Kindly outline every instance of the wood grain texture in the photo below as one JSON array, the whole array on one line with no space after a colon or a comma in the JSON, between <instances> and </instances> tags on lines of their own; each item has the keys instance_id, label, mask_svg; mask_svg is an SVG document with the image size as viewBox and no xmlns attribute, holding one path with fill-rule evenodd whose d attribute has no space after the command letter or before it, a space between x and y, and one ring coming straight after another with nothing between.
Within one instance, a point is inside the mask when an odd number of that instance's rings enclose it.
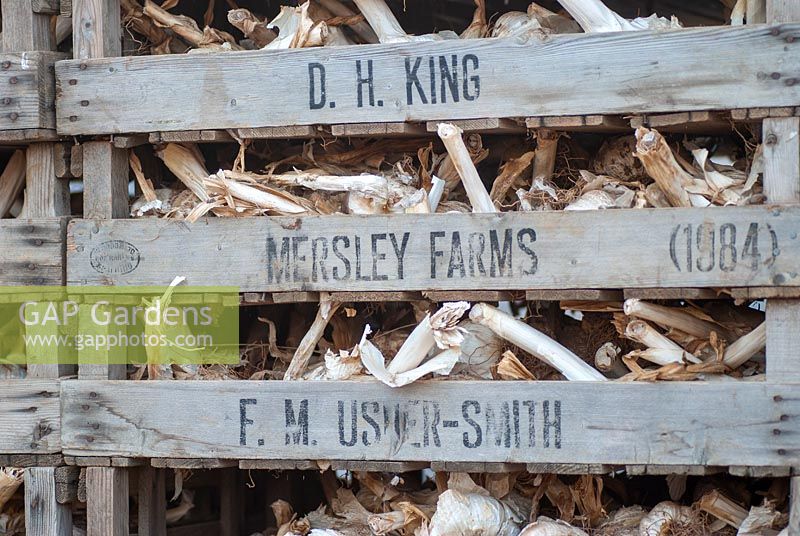
<instances>
[{"instance_id":1,"label":"wood grain texture","mask_svg":"<svg viewBox=\"0 0 800 536\"><path fill-rule=\"evenodd\" d=\"M763 120L763 133L765 166L764 187L768 202L776 204L795 204L800 202L800 118L768 118Z\"/></svg>"},{"instance_id":2,"label":"wood grain texture","mask_svg":"<svg viewBox=\"0 0 800 536\"><path fill-rule=\"evenodd\" d=\"M790 479L790 516L788 530L789 530L788 534L800 534L800 477L795 476Z\"/></svg>"},{"instance_id":3,"label":"wood grain texture","mask_svg":"<svg viewBox=\"0 0 800 536\"><path fill-rule=\"evenodd\" d=\"M73 532L71 506L62 504L57 501L55 467L33 467L25 470L24 479L26 536L72 536Z\"/></svg>"},{"instance_id":4,"label":"wood grain texture","mask_svg":"<svg viewBox=\"0 0 800 536\"><path fill-rule=\"evenodd\" d=\"M25 133L36 132L40 129L55 129L55 84L54 65L57 60L66 58L66 54L51 52L5 52L0 55L0 130L24 131L23 138L30 139ZM43 136L37 134L34 138Z\"/></svg>"},{"instance_id":5,"label":"wood grain texture","mask_svg":"<svg viewBox=\"0 0 800 536\"><path fill-rule=\"evenodd\" d=\"M83 143L83 152L84 216L88 218L108 219L128 217L128 189L129 167L127 150L114 147L110 142L102 141Z\"/></svg>"},{"instance_id":6,"label":"wood grain texture","mask_svg":"<svg viewBox=\"0 0 800 536\"><path fill-rule=\"evenodd\" d=\"M69 215L71 211L70 204L69 181L57 178L54 153L54 143L34 143L29 146L26 152L26 195L25 199L28 216L34 218L48 218Z\"/></svg>"},{"instance_id":7,"label":"wood grain texture","mask_svg":"<svg viewBox=\"0 0 800 536\"><path fill-rule=\"evenodd\" d=\"M766 0L766 22L775 23L779 23L796 22L800 21L800 3L795 0Z\"/></svg>"},{"instance_id":8,"label":"wood grain texture","mask_svg":"<svg viewBox=\"0 0 800 536\"><path fill-rule=\"evenodd\" d=\"M448 120L565 115L649 113L768 106L795 106L800 100L800 84L790 85L765 74L779 68L787 74L800 70L800 25L784 25L771 28L763 26L684 29L676 31L557 35L526 43L492 39L278 51L252 51L194 56L173 55L62 62L56 68L60 94L57 113L58 131L64 134L91 134L297 125ZM362 82L372 66L372 94L367 83L358 84L360 65ZM325 75L324 99L321 90L323 68ZM440 75L443 67L450 77Z\"/></svg>"},{"instance_id":9,"label":"wood grain texture","mask_svg":"<svg viewBox=\"0 0 800 536\"><path fill-rule=\"evenodd\" d=\"M87 521L87 536L129 536L129 480L128 469L113 467L86 467Z\"/></svg>"},{"instance_id":10,"label":"wood grain texture","mask_svg":"<svg viewBox=\"0 0 800 536\"><path fill-rule=\"evenodd\" d=\"M0 285L10 286L21 285L63 285L65 266L64 257L64 238L66 227L66 218L52 220L38 219L28 219L0 220L0 242L3 246L3 252L0 256Z\"/></svg>"},{"instance_id":11,"label":"wood grain texture","mask_svg":"<svg viewBox=\"0 0 800 536\"><path fill-rule=\"evenodd\" d=\"M53 49L55 45L53 32L51 31L49 15L36 13L32 9L31 0L4 0L0 5L3 23L2 31L3 51L8 52L31 51L47 51Z\"/></svg>"},{"instance_id":12,"label":"wood grain texture","mask_svg":"<svg viewBox=\"0 0 800 536\"><path fill-rule=\"evenodd\" d=\"M235 459L309 460L313 459L464 462L702 465L725 465L746 462L751 466L796 465L800 459L800 441L793 431L800 412L798 385L744 383L665 383L652 384L565 382L422 382L394 390L376 382L311 382L299 389L297 382L191 382L103 382L63 381L62 398L64 406L63 438L65 453L159 457L215 457ZM384 408L389 424L384 426Z\"/></svg>"},{"instance_id":13,"label":"wood grain texture","mask_svg":"<svg viewBox=\"0 0 800 536\"><path fill-rule=\"evenodd\" d=\"M800 354L798 354L798 337L800 329L800 300L782 299L768 299L766 311L767 331L767 374L770 381L800 381Z\"/></svg>"},{"instance_id":14,"label":"wood grain texture","mask_svg":"<svg viewBox=\"0 0 800 536\"><path fill-rule=\"evenodd\" d=\"M150 467L143 467L139 469L138 478L138 536L166 536L166 511L167 499L165 485L165 470Z\"/></svg>"},{"instance_id":15,"label":"wood grain texture","mask_svg":"<svg viewBox=\"0 0 800 536\"><path fill-rule=\"evenodd\" d=\"M104 221L72 220L68 232L68 283L82 285L166 285L178 274L185 276L189 285L234 285L242 292L387 291L440 290L539 290L683 287L690 288L759 286L800 287L800 244L797 233L800 208L745 207L739 208L620 210L613 211L505 213L497 215L455 214L370 216L330 216L295 218L212 218L192 224L154 219Z\"/></svg>"},{"instance_id":16,"label":"wood grain texture","mask_svg":"<svg viewBox=\"0 0 800 536\"><path fill-rule=\"evenodd\" d=\"M60 419L59 386L56 380L31 380L22 381L0 381L0 434L0 453L18 453L43 454L60 452Z\"/></svg>"},{"instance_id":17,"label":"wood grain texture","mask_svg":"<svg viewBox=\"0 0 800 536\"><path fill-rule=\"evenodd\" d=\"M60 0L60 12L61 16L66 17L72 17L73 0Z\"/></svg>"},{"instance_id":18,"label":"wood grain texture","mask_svg":"<svg viewBox=\"0 0 800 536\"><path fill-rule=\"evenodd\" d=\"M121 56L122 52L120 2L116 0L73 0L73 54L76 59L99 58Z\"/></svg>"},{"instance_id":19,"label":"wood grain texture","mask_svg":"<svg viewBox=\"0 0 800 536\"><path fill-rule=\"evenodd\" d=\"M60 0L29 0L32 11L36 13L53 14L60 14Z\"/></svg>"}]
</instances>

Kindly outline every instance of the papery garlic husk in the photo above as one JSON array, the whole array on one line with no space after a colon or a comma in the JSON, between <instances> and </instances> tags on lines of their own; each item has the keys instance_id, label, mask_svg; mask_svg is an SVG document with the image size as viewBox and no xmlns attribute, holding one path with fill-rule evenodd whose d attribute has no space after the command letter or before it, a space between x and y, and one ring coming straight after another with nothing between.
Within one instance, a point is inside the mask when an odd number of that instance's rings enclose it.
<instances>
[{"instance_id":1,"label":"papery garlic husk","mask_svg":"<svg viewBox=\"0 0 800 536\"><path fill-rule=\"evenodd\" d=\"M658 504L645 516L641 520L639 526L639 536L667 536L676 527L689 524L696 520L690 507L682 506L670 501L665 501Z\"/></svg>"},{"instance_id":2,"label":"papery garlic husk","mask_svg":"<svg viewBox=\"0 0 800 536\"><path fill-rule=\"evenodd\" d=\"M560 520L554 520L543 516L539 516L537 521L528 525L520 532L518 536L588 536L587 533L580 529L572 526Z\"/></svg>"}]
</instances>

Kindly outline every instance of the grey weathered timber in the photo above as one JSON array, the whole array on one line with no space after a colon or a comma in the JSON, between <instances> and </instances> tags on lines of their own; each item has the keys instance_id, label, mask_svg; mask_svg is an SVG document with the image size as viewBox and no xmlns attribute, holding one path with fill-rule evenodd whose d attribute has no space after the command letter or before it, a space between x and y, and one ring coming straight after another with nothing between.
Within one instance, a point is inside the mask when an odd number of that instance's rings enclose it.
<instances>
[{"instance_id":1,"label":"grey weathered timber","mask_svg":"<svg viewBox=\"0 0 800 536\"><path fill-rule=\"evenodd\" d=\"M243 514L242 493L242 485L239 481L238 477L239 473L237 466L221 470L220 503L220 536L239 536L240 532L240 522Z\"/></svg>"},{"instance_id":2,"label":"grey weathered timber","mask_svg":"<svg viewBox=\"0 0 800 536\"><path fill-rule=\"evenodd\" d=\"M116 0L73 0L72 22L73 26L73 56L80 59L121 56L122 51L120 2Z\"/></svg>"},{"instance_id":3,"label":"grey weathered timber","mask_svg":"<svg viewBox=\"0 0 800 536\"><path fill-rule=\"evenodd\" d=\"M71 506L62 504L57 501L55 472L57 468L49 467L33 467L25 470L24 479L26 536L72 536L72 517Z\"/></svg>"},{"instance_id":4,"label":"grey weathered timber","mask_svg":"<svg viewBox=\"0 0 800 536\"><path fill-rule=\"evenodd\" d=\"M796 22L800 21L800 4L795 0L766 0L766 20L773 23Z\"/></svg>"},{"instance_id":5,"label":"grey weathered timber","mask_svg":"<svg viewBox=\"0 0 800 536\"><path fill-rule=\"evenodd\" d=\"M70 215L69 182L60 178L56 176L54 150L54 143L36 143L30 145L26 152L26 198L27 216L34 218L49 218Z\"/></svg>"},{"instance_id":6,"label":"grey weathered timber","mask_svg":"<svg viewBox=\"0 0 800 536\"><path fill-rule=\"evenodd\" d=\"M275 292L354 291L594 289L678 287L694 288L759 286L764 287L800 287L800 242L797 231L800 220L800 208L745 207L737 208L628 210L576 212L362 216L325 216L294 218L207 219L194 224L156 219L105 221L72 220L68 230L68 283L78 285L167 285L177 275L185 276L189 285L232 285L244 292L270 291Z\"/></svg>"},{"instance_id":7,"label":"grey weathered timber","mask_svg":"<svg viewBox=\"0 0 800 536\"><path fill-rule=\"evenodd\" d=\"M561 35L547 36L524 44L513 40L492 39L275 51L250 51L193 56L173 55L59 62L56 69L60 93L57 112L58 132L72 135L297 125L418 121L565 115L645 113L796 105L800 100L800 85L787 82L800 70L800 25L790 24L778 26L724 27L655 32ZM774 72L786 73L776 79L769 75Z\"/></svg>"},{"instance_id":8,"label":"grey weathered timber","mask_svg":"<svg viewBox=\"0 0 800 536\"><path fill-rule=\"evenodd\" d=\"M33 51L39 51L50 50L54 48L54 36L50 26L50 15L33 12L31 0L4 0L0 5L2 9L3 30L2 34L3 48L4 52Z\"/></svg>"},{"instance_id":9,"label":"grey weathered timber","mask_svg":"<svg viewBox=\"0 0 800 536\"><path fill-rule=\"evenodd\" d=\"M17 453L44 454L60 452L60 420L59 387L58 381L32 379L24 381L12 380L0 381L0 453Z\"/></svg>"},{"instance_id":10,"label":"grey weathered timber","mask_svg":"<svg viewBox=\"0 0 800 536\"><path fill-rule=\"evenodd\" d=\"M0 54L0 130L18 130L55 129L55 78L53 69L56 61L68 57L64 54L53 52L5 52Z\"/></svg>"},{"instance_id":11,"label":"grey weathered timber","mask_svg":"<svg viewBox=\"0 0 800 536\"><path fill-rule=\"evenodd\" d=\"M48 220L42 219L14 219L0 220L0 244L2 244L2 255L0 255L0 285L8 286L21 285L62 285L64 281L64 236L66 228L66 218Z\"/></svg>"},{"instance_id":12,"label":"grey weathered timber","mask_svg":"<svg viewBox=\"0 0 800 536\"><path fill-rule=\"evenodd\" d=\"M166 509L165 470L151 467L143 467L139 469L138 478L138 536L166 536Z\"/></svg>"},{"instance_id":13,"label":"grey weathered timber","mask_svg":"<svg viewBox=\"0 0 800 536\"><path fill-rule=\"evenodd\" d=\"M52 14L60 14L60 0L30 0L30 4L33 12L37 13Z\"/></svg>"},{"instance_id":14,"label":"grey weathered timber","mask_svg":"<svg viewBox=\"0 0 800 536\"><path fill-rule=\"evenodd\" d=\"M800 477L795 476L790 479L790 517L788 529L789 530L788 534L800 534Z\"/></svg>"},{"instance_id":15,"label":"grey weathered timber","mask_svg":"<svg viewBox=\"0 0 800 536\"><path fill-rule=\"evenodd\" d=\"M110 142L101 141L83 143L84 216L88 218L123 218L127 216L128 208L128 179L129 175L127 150L114 147Z\"/></svg>"},{"instance_id":16,"label":"grey weathered timber","mask_svg":"<svg viewBox=\"0 0 800 536\"><path fill-rule=\"evenodd\" d=\"M699 465L726 465L746 462L751 466L798 465L800 446L795 424L800 416L800 387L796 385L745 383L700 383L478 382L421 382L396 390L376 382L309 382L300 386L295 382L229 382L219 381L187 382L66 381L61 383L64 416L62 440L66 454L247 459L318 459L459 462Z\"/></svg>"},{"instance_id":17,"label":"grey weathered timber","mask_svg":"<svg viewBox=\"0 0 800 536\"><path fill-rule=\"evenodd\" d=\"M86 484L87 506L86 510L87 522L87 536L129 536L129 480L128 469L113 467L86 467Z\"/></svg>"}]
</instances>

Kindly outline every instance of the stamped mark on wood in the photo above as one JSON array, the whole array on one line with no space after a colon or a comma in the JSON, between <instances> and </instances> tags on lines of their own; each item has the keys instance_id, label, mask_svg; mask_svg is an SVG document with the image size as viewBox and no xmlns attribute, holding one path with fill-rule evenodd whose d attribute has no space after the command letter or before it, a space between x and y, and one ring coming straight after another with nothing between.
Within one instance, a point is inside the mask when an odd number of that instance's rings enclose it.
<instances>
[{"instance_id":1,"label":"stamped mark on wood","mask_svg":"<svg viewBox=\"0 0 800 536\"><path fill-rule=\"evenodd\" d=\"M100 244L91 250L90 257L90 262L93 269L100 274L109 275L124 275L132 272L138 267L141 257L139 250L132 244L126 241L120 240L110 240Z\"/></svg>"},{"instance_id":2,"label":"stamped mark on wood","mask_svg":"<svg viewBox=\"0 0 800 536\"><path fill-rule=\"evenodd\" d=\"M284 398L282 409L257 398L239 399L239 445L243 447L314 447L327 443L336 448L388 447L393 454L405 446L414 449L437 449L457 443L468 449L562 449L562 401L557 399L549 400L488 400L464 399L456 405L460 411L448 411L437 401L418 399L390 402L383 400L340 399L334 404L316 404L309 398ZM268 424L267 415L284 414L284 434L274 434L273 422ZM315 429L310 423L323 421L335 422L337 434Z\"/></svg>"},{"instance_id":3,"label":"stamped mark on wood","mask_svg":"<svg viewBox=\"0 0 800 536\"><path fill-rule=\"evenodd\" d=\"M480 61L476 53L414 56L404 58L404 95L401 87L394 87L385 80L396 82L397 72L378 71L373 59L356 59L352 61L353 85L349 87L338 85L333 92L329 86L325 64L312 61L307 65L309 94L308 103L309 110L336 109L336 94L351 96L355 94L355 99L347 98L348 102L354 101L357 108L392 106L398 108L421 105L454 104L477 101L481 93Z\"/></svg>"}]
</instances>

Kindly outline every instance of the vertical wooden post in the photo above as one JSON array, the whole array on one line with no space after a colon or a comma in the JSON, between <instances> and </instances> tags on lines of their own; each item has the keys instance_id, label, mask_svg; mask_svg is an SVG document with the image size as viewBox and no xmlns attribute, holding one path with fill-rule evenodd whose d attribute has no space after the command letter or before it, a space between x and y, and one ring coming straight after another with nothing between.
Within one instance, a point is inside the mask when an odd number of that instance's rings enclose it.
<instances>
[{"instance_id":1,"label":"vertical wooden post","mask_svg":"<svg viewBox=\"0 0 800 536\"><path fill-rule=\"evenodd\" d=\"M768 203L783 204L800 204L800 118L765 119L763 126L764 155L766 164L764 180L765 193ZM800 342L798 331L800 327L800 300L768 300L766 313L767 325L767 380L794 382L800 381L800 359L797 354L797 347ZM800 21L800 3L796 0L767 0L766 6L767 22L772 24ZM792 476L791 481L790 519L788 534L800 534L800 476ZM793 474L798 475L796 467Z\"/></svg>"},{"instance_id":2,"label":"vertical wooden post","mask_svg":"<svg viewBox=\"0 0 800 536\"><path fill-rule=\"evenodd\" d=\"M26 469L24 476L26 534L30 536L72 536L72 518L70 506L57 503L56 494L55 467L32 467Z\"/></svg>"},{"instance_id":3,"label":"vertical wooden post","mask_svg":"<svg viewBox=\"0 0 800 536\"><path fill-rule=\"evenodd\" d=\"M8 52L37 51L54 50L54 36L51 31L49 14L34 13L30 0L4 0L0 5L2 12L2 20L6 22L3 26L2 33L3 51Z\"/></svg>"},{"instance_id":4,"label":"vertical wooden post","mask_svg":"<svg viewBox=\"0 0 800 536\"><path fill-rule=\"evenodd\" d=\"M84 143L83 153L84 218L96 218L100 219L123 218L127 215L128 207L127 187L128 183L128 160L127 151L115 148L108 140ZM73 0L73 46L75 59L84 59L117 56L121 56L121 21L119 0ZM79 378L96 379L102 377L112 379L125 379L125 366L82 365L82 363L79 367Z\"/></svg>"},{"instance_id":5,"label":"vertical wooden post","mask_svg":"<svg viewBox=\"0 0 800 536\"><path fill-rule=\"evenodd\" d=\"M129 481L127 469L116 467L87 467L86 472L87 518L87 536L128 536L129 524Z\"/></svg>"},{"instance_id":6,"label":"vertical wooden post","mask_svg":"<svg viewBox=\"0 0 800 536\"><path fill-rule=\"evenodd\" d=\"M166 503L165 470L149 467L140 468L138 490L138 536L166 536Z\"/></svg>"},{"instance_id":7,"label":"vertical wooden post","mask_svg":"<svg viewBox=\"0 0 800 536\"><path fill-rule=\"evenodd\" d=\"M128 184L129 170L127 150L115 148L110 141L94 141L83 144L84 217L88 219L112 219L126 218L128 211Z\"/></svg>"},{"instance_id":8,"label":"vertical wooden post","mask_svg":"<svg viewBox=\"0 0 800 536\"><path fill-rule=\"evenodd\" d=\"M220 490L221 494L221 510L220 512L221 536L236 536L239 534L241 505L241 489L239 485L237 468L222 469L222 482Z\"/></svg>"}]
</instances>

